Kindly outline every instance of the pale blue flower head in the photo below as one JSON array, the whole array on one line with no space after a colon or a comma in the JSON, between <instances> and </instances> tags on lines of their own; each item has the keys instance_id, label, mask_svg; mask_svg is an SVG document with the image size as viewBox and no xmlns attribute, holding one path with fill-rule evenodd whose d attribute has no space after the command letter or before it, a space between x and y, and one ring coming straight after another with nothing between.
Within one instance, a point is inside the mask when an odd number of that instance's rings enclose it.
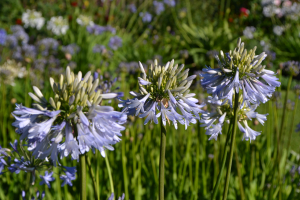
<instances>
[{"instance_id":1,"label":"pale blue flower head","mask_svg":"<svg viewBox=\"0 0 300 200\"><path fill-rule=\"evenodd\" d=\"M222 51L220 53L220 57L216 56L218 62L219 68L213 69L209 67L205 68L200 75L202 77L201 84L213 98L215 101L224 99L230 101L231 101L234 94L240 92L242 97L242 101L249 101L253 104L266 103L275 91L275 88L281 86L273 71L265 69L265 67L260 64L267 56L264 52L259 55L255 55L256 47L248 51L244 47L244 42L243 44L239 38L237 46L234 50L224 55Z\"/></svg>"},{"instance_id":2,"label":"pale blue flower head","mask_svg":"<svg viewBox=\"0 0 300 200\"><path fill-rule=\"evenodd\" d=\"M172 7L174 7L176 4L175 0L164 0L164 3L169 6Z\"/></svg>"},{"instance_id":3,"label":"pale blue flower head","mask_svg":"<svg viewBox=\"0 0 300 200\"><path fill-rule=\"evenodd\" d=\"M5 45L6 41L7 35L6 31L4 29L0 29L0 45Z\"/></svg>"},{"instance_id":4,"label":"pale blue flower head","mask_svg":"<svg viewBox=\"0 0 300 200\"><path fill-rule=\"evenodd\" d=\"M136 6L134 6L136 5L132 3L128 5L127 8L133 13L135 13L137 10Z\"/></svg>"},{"instance_id":5,"label":"pale blue flower head","mask_svg":"<svg viewBox=\"0 0 300 200\"><path fill-rule=\"evenodd\" d=\"M154 9L156 14L159 15L165 10L163 2L153 1Z\"/></svg>"},{"instance_id":6,"label":"pale blue flower head","mask_svg":"<svg viewBox=\"0 0 300 200\"><path fill-rule=\"evenodd\" d=\"M122 39L120 38L121 37L115 36L110 38L108 46L113 50L116 50L120 47L122 47Z\"/></svg>"},{"instance_id":7,"label":"pale blue flower head","mask_svg":"<svg viewBox=\"0 0 300 200\"><path fill-rule=\"evenodd\" d=\"M12 113L16 120L13 124L17 129L17 133L21 135L20 139L28 142L28 150L33 151L32 155L42 160L46 160L50 159L55 167L58 161L58 157L62 158L70 155L72 159L79 160L79 155L85 153L92 149L98 149L104 157L105 155L105 149L113 150L113 145L120 141L121 132L125 129L122 125L126 122L128 116L124 113L115 111L111 106L101 106L102 100L108 100L117 97L118 93L104 92L96 88L99 86L99 79L94 79L89 71L83 78L81 71L76 75L67 67L65 76L61 75L59 82L55 82L54 79L50 78L50 83L54 93L54 98L50 97L47 101L42 93L37 87L33 87L34 93L28 93L35 102L34 108L28 108L17 104L14 112Z\"/></svg>"},{"instance_id":8,"label":"pale blue flower head","mask_svg":"<svg viewBox=\"0 0 300 200\"><path fill-rule=\"evenodd\" d=\"M44 190L40 196L40 192L38 190L36 193L36 198L34 197L31 198L30 196L29 199L34 200L40 200L44 199L45 195L45 191ZM22 200L26 200L26 195L25 191L22 191L21 197L22 195Z\"/></svg>"},{"instance_id":9,"label":"pale blue flower head","mask_svg":"<svg viewBox=\"0 0 300 200\"><path fill-rule=\"evenodd\" d=\"M133 99L123 100L119 105L119 107L123 107L123 112L125 112L129 115L139 116L141 118L146 118L144 124L146 124L150 121L158 125L158 119L161 115L164 127L168 121L169 124L171 121L177 130L177 123L183 124L187 128L190 122L195 124L197 119L200 119L199 114L204 112L200 109L205 105L199 105L194 93L190 93L189 89L193 81L196 77L196 75L188 76L189 68L182 72L184 65L179 66L174 64L174 60L168 63L164 66L159 66L156 59L153 65L151 65L148 71L148 76L146 73L142 64L140 62L139 64L141 72L141 77L138 77L140 89L138 93L132 91L129 93L135 97Z\"/></svg>"},{"instance_id":10,"label":"pale blue flower head","mask_svg":"<svg viewBox=\"0 0 300 200\"><path fill-rule=\"evenodd\" d=\"M48 171L45 171L45 175L44 176L40 175L40 178L43 180L38 184L42 185L45 184L49 187L47 188L51 188L50 182L54 181L55 179L55 178L51 176L53 176L53 172L48 173Z\"/></svg>"},{"instance_id":11,"label":"pale blue flower head","mask_svg":"<svg viewBox=\"0 0 300 200\"><path fill-rule=\"evenodd\" d=\"M139 15L142 19L143 22L151 22L152 20L152 15L150 13L146 12L140 12Z\"/></svg>"}]
</instances>

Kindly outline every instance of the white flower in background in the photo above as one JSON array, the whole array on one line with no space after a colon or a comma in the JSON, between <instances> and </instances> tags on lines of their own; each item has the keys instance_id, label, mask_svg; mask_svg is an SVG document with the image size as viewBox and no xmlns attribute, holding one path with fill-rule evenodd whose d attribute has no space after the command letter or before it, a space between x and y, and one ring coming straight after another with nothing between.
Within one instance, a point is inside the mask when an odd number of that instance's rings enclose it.
<instances>
[{"instance_id":1,"label":"white flower in background","mask_svg":"<svg viewBox=\"0 0 300 200\"><path fill-rule=\"evenodd\" d=\"M7 60L4 64L0 66L0 85L1 83L8 84L14 86L15 84L14 80L16 79L14 78L22 78L26 76L27 74L26 68L21 65L23 64L19 63L18 63L14 60Z\"/></svg>"},{"instance_id":2,"label":"white flower in background","mask_svg":"<svg viewBox=\"0 0 300 200\"><path fill-rule=\"evenodd\" d=\"M64 35L67 31L69 28L68 22L66 18L65 20L62 16L57 16L59 17L51 17L50 21L48 21L47 28L48 29L52 31L55 35Z\"/></svg>"},{"instance_id":3,"label":"white flower in background","mask_svg":"<svg viewBox=\"0 0 300 200\"><path fill-rule=\"evenodd\" d=\"M284 27L280 26L274 26L273 29L274 34L278 36L281 36L284 30Z\"/></svg>"},{"instance_id":4,"label":"white flower in background","mask_svg":"<svg viewBox=\"0 0 300 200\"><path fill-rule=\"evenodd\" d=\"M94 26L94 22L93 22L91 17L89 16L83 15L79 15L79 16L76 20L77 23L82 26Z\"/></svg>"},{"instance_id":5,"label":"white flower in background","mask_svg":"<svg viewBox=\"0 0 300 200\"><path fill-rule=\"evenodd\" d=\"M243 35L247 38L249 39L253 39L254 35L253 37L253 34L256 30L256 28L252 26L249 27L248 25L243 31Z\"/></svg>"},{"instance_id":6,"label":"white flower in background","mask_svg":"<svg viewBox=\"0 0 300 200\"><path fill-rule=\"evenodd\" d=\"M22 22L24 23L24 27L26 28L30 27L35 28L38 30L40 30L43 26L45 22L45 20L42 16L42 13L40 12L34 11L36 10L31 10L27 9L22 15Z\"/></svg>"}]
</instances>

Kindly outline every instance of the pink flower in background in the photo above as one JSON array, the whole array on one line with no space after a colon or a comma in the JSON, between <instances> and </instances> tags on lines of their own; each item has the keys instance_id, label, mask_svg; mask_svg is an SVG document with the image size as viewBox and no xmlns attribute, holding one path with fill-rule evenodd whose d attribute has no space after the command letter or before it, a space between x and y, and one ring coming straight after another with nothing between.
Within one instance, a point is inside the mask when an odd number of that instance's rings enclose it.
<instances>
[{"instance_id":1,"label":"pink flower in background","mask_svg":"<svg viewBox=\"0 0 300 200\"><path fill-rule=\"evenodd\" d=\"M240 14L241 18L243 16L248 17L248 16L250 12L247 8L242 7L240 8L241 16Z\"/></svg>"},{"instance_id":2,"label":"pink flower in background","mask_svg":"<svg viewBox=\"0 0 300 200\"><path fill-rule=\"evenodd\" d=\"M277 6L280 6L281 2L281 0L274 0L273 4Z\"/></svg>"},{"instance_id":3,"label":"pink flower in background","mask_svg":"<svg viewBox=\"0 0 300 200\"><path fill-rule=\"evenodd\" d=\"M291 7L292 6L292 2L290 1L284 1L283 3L283 7Z\"/></svg>"}]
</instances>

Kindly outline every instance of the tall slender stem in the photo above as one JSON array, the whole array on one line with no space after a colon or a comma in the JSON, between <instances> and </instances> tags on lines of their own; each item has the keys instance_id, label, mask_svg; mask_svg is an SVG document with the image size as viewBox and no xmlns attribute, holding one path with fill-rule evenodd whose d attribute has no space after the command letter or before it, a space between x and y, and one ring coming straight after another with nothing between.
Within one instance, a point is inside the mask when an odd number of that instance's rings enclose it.
<instances>
[{"instance_id":1,"label":"tall slender stem","mask_svg":"<svg viewBox=\"0 0 300 200\"><path fill-rule=\"evenodd\" d=\"M162 119L161 121L161 137L160 154L159 172L159 200L164 200L164 168L165 156L166 138L166 129L163 124Z\"/></svg>"},{"instance_id":2,"label":"tall slender stem","mask_svg":"<svg viewBox=\"0 0 300 200\"><path fill-rule=\"evenodd\" d=\"M85 200L87 199L86 194L86 154L81 154L79 158L80 160L80 200Z\"/></svg>"},{"instance_id":3,"label":"tall slender stem","mask_svg":"<svg viewBox=\"0 0 300 200\"><path fill-rule=\"evenodd\" d=\"M284 124L286 116L286 108L288 96L292 80L293 75L290 75L288 83L287 88L286 94L284 102L283 111L281 122L280 130L279 134L278 149L277 148L278 154L277 156L278 160L278 170L279 192L279 200L281 200L281 196L282 190L281 185L281 173L279 165L281 160L281 140L284 127L285 124Z\"/></svg>"},{"instance_id":4,"label":"tall slender stem","mask_svg":"<svg viewBox=\"0 0 300 200\"><path fill-rule=\"evenodd\" d=\"M107 169L109 177L110 184L111 188L111 193L114 193L114 186L112 177L111 172L111 171L108 159L108 155L106 153L105 160Z\"/></svg>"},{"instance_id":5,"label":"tall slender stem","mask_svg":"<svg viewBox=\"0 0 300 200\"><path fill-rule=\"evenodd\" d=\"M237 126L237 115L239 100L239 93L235 93L234 109L233 128L232 137L231 137L230 154L229 161L227 171L225 185L224 189L223 200L227 200L227 196L229 184L230 176L231 169L233 156L234 148L235 139Z\"/></svg>"},{"instance_id":6,"label":"tall slender stem","mask_svg":"<svg viewBox=\"0 0 300 200\"><path fill-rule=\"evenodd\" d=\"M213 190L212 199L212 200L215 199L218 191L218 187L219 187L222 175L224 170L227 157L227 148L228 150L227 146L230 139L230 131L232 127L232 123L230 123L230 126L229 124L227 135L225 144L223 154L222 163L220 171L218 175L216 184Z\"/></svg>"},{"instance_id":7,"label":"tall slender stem","mask_svg":"<svg viewBox=\"0 0 300 200\"><path fill-rule=\"evenodd\" d=\"M95 200L99 200L98 191L98 187L95 177L94 173L92 169L91 162L88 156L86 156L86 161L89 168L90 175L92 179L93 183L94 194L94 198Z\"/></svg>"}]
</instances>

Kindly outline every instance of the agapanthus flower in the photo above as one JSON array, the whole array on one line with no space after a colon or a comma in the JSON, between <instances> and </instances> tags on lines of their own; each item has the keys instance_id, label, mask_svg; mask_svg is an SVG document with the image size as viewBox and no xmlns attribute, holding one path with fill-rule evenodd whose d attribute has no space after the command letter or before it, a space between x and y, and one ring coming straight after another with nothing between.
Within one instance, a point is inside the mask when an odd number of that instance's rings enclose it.
<instances>
[{"instance_id":1,"label":"agapanthus flower","mask_svg":"<svg viewBox=\"0 0 300 200\"><path fill-rule=\"evenodd\" d=\"M273 29L274 34L278 36L281 36L284 31L284 27L280 26L274 26Z\"/></svg>"},{"instance_id":2,"label":"agapanthus flower","mask_svg":"<svg viewBox=\"0 0 300 200\"><path fill-rule=\"evenodd\" d=\"M111 37L109 41L109 44L108 45L111 49L116 50L120 47L122 47L122 39L120 37L116 36L112 37Z\"/></svg>"},{"instance_id":3,"label":"agapanthus flower","mask_svg":"<svg viewBox=\"0 0 300 200\"><path fill-rule=\"evenodd\" d=\"M124 200L125 199L125 195L123 192L122 196L117 199L118 200ZM114 198L114 193L112 193L110 197L109 196L108 200L113 200Z\"/></svg>"},{"instance_id":4,"label":"agapanthus flower","mask_svg":"<svg viewBox=\"0 0 300 200\"><path fill-rule=\"evenodd\" d=\"M288 61L284 63L279 64L281 65L279 66L284 70L282 71L288 74L293 76L297 76L299 74L300 68L300 63L297 61Z\"/></svg>"},{"instance_id":5,"label":"agapanthus flower","mask_svg":"<svg viewBox=\"0 0 300 200\"><path fill-rule=\"evenodd\" d=\"M83 15L79 15L77 19L76 20L77 23L82 26L93 26L94 24L94 22L93 22L91 17L89 16Z\"/></svg>"},{"instance_id":6,"label":"agapanthus flower","mask_svg":"<svg viewBox=\"0 0 300 200\"><path fill-rule=\"evenodd\" d=\"M153 3L155 11L156 14L159 15L165 10L163 2L153 1Z\"/></svg>"},{"instance_id":7,"label":"agapanthus flower","mask_svg":"<svg viewBox=\"0 0 300 200\"><path fill-rule=\"evenodd\" d=\"M45 20L42 16L41 12L38 12L34 10L31 10L27 9L22 15L22 22L24 23L24 27L26 28L28 27L37 28L35 29L40 30L43 26L45 22Z\"/></svg>"},{"instance_id":8,"label":"agapanthus flower","mask_svg":"<svg viewBox=\"0 0 300 200\"><path fill-rule=\"evenodd\" d=\"M26 61L30 62L34 60L35 60L35 59L37 52L36 47L33 45L26 44L22 46L22 51L24 56L23 56Z\"/></svg>"},{"instance_id":9,"label":"agapanthus flower","mask_svg":"<svg viewBox=\"0 0 300 200\"><path fill-rule=\"evenodd\" d=\"M142 19L143 22L151 22L152 20L152 15L150 13L146 12L140 12L139 15Z\"/></svg>"},{"instance_id":10,"label":"agapanthus flower","mask_svg":"<svg viewBox=\"0 0 300 200\"><path fill-rule=\"evenodd\" d=\"M54 176L53 178L52 175L53 177L53 172L48 173L48 171L45 171L45 175L44 176L40 175L40 177L42 180L39 184L41 185L45 184L49 187L47 188L51 188L50 183L51 182L55 180Z\"/></svg>"},{"instance_id":11,"label":"agapanthus flower","mask_svg":"<svg viewBox=\"0 0 300 200\"><path fill-rule=\"evenodd\" d=\"M78 53L80 49L78 45L74 43L72 44L68 44L70 45L64 46L62 47L62 51L66 54L74 55L74 54Z\"/></svg>"},{"instance_id":12,"label":"agapanthus flower","mask_svg":"<svg viewBox=\"0 0 300 200\"><path fill-rule=\"evenodd\" d=\"M14 25L10 27L11 30L13 34L12 34L16 39L16 40L22 44L27 44L29 40L29 36L28 35L25 31L22 26L16 25Z\"/></svg>"},{"instance_id":13,"label":"agapanthus flower","mask_svg":"<svg viewBox=\"0 0 300 200\"><path fill-rule=\"evenodd\" d=\"M137 10L135 4L132 3L127 6L127 8L133 13L135 13Z\"/></svg>"},{"instance_id":14,"label":"agapanthus flower","mask_svg":"<svg viewBox=\"0 0 300 200\"><path fill-rule=\"evenodd\" d=\"M91 26L87 26L86 28L87 30L90 34L99 35L105 32L106 31L106 27L98 25L95 25Z\"/></svg>"},{"instance_id":15,"label":"agapanthus flower","mask_svg":"<svg viewBox=\"0 0 300 200\"><path fill-rule=\"evenodd\" d=\"M223 124L233 118L233 109L230 104L227 100L223 100L213 101L212 97L208 97L207 105L210 105L211 111L208 111L202 114L200 122L202 127L205 127L206 135L210 136L209 140L213 139L217 140L218 135L222 133ZM260 132L255 131L248 126L247 120L257 119L263 126L266 119L267 114L260 114L255 111L258 105L250 105L250 101L247 101L242 103L238 110L237 116L239 129L243 134L243 140L249 141L255 140L256 136L260 135ZM234 105L234 102L231 103ZM245 127L244 129L243 124Z\"/></svg>"},{"instance_id":16,"label":"agapanthus flower","mask_svg":"<svg viewBox=\"0 0 300 200\"><path fill-rule=\"evenodd\" d=\"M65 169L64 171L66 175L61 175L60 178L63 182L61 186L62 187L66 184L70 186L72 186L72 182L70 182L76 179L75 177L76 169L72 167L65 167L66 171Z\"/></svg>"},{"instance_id":17,"label":"agapanthus flower","mask_svg":"<svg viewBox=\"0 0 300 200\"><path fill-rule=\"evenodd\" d=\"M177 122L186 126L186 129L190 122L196 124L196 119L200 119L199 114L203 112L201 109L204 105L199 105L197 99L193 98L196 94L190 92L189 88L196 77L196 75L188 76L189 68L182 72L184 65L179 66L174 64L174 60L168 63L164 66L159 66L156 59L153 67L152 64L148 71L148 76L147 76L143 66L139 63L142 74L142 76L138 78L140 88L139 93L133 92L133 91L129 93L135 97L133 99L123 100L119 105L119 107L123 107L123 112L125 112L129 115L134 115L142 118L146 117L144 124L146 124L150 121L158 125L158 117L162 117L163 126L166 126L166 122L170 123L170 120L177 129Z\"/></svg>"},{"instance_id":18,"label":"agapanthus flower","mask_svg":"<svg viewBox=\"0 0 300 200\"><path fill-rule=\"evenodd\" d=\"M30 200L42 200L45 196L45 191L42 192L41 197L40 194L40 193L38 190L36 193L36 198L34 197L29 197ZM22 200L26 200L26 195L25 191L22 191ZM40 197L40 199L38 199L39 197L39 195Z\"/></svg>"},{"instance_id":19,"label":"agapanthus flower","mask_svg":"<svg viewBox=\"0 0 300 200\"><path fill-rule=\"evenodd\" d=\"M7 35L5 42L5 46L6 46L11 49L14 49L18 44L17 38L13 35Z\"/></svg>"},{"instance_id":20,"label":"agapanthus flower","mask_svg":"<svg viewBox=\"0 0 300 200\"><path fill-rule=\"evenodd\" d=\"M256 30L256 28L252 26L247 26L243 31L243 35L247 38L249 39L253 39L254 35L253 35Z\"/></svg>"},{"instance_id":21,"label":"agapanthus flower","mask_svg":"<svg viewBox=\"0 0 300 200\"><path fill-rule=\"evenodd\" d=\"M172 7L174 7L176 4L175 0L164 0L164 3L169 6Z\"/></svg>"},{"instance_id":22,"label":"agapanthus flower","mask_svg":"<svg viewBox=\"0 0 300 200\"><path fill-rule=\"evenodd\" d=\"M25 67L23 67L21 63L17 63L16 61L12 60L7 60L4 64L0 66L0 84L5 83L3 84L8 84L14 86L15 84L14 80L17 78L22 78L26 76L27 72Z\"/></svg>"},{"instance_id":23,"label":"agapanthus flower","mask_svg":"<svg viewBox=\"0 0 300 200\"><path fill-rule=\"evenodd\" d=\"M0 45L5 45L6 41L7 35L6 31L4 29L0 29Z\"/></svg>"},{"instance_id":24,"label":"agapanthus flower","mask_svg":"<svg viewBox=\"0 0 300 200\"><path fill-rule=\"evenodd\" d=\"M213 100L216 101L226 99L232 107L232 96L236 93L242 92L242 102L249 101L253 104L264 103L270 98L275 90L275 88L280 86L280 83L276 77L274 72L266 69L260 64L267 56L264 52L259 55L255 55L256 46L248 52L244 47L244 42L243 44L239 38L237 46L234 50L225 54L220 50L220 57L216 56L218 62L219 68L213 69L209 67L205 68L200 75L202 77L201 84L207 90L208 94L212 94Z\"/></svg>"},{"instance_id":25,"label":"agapanthus flower","mask_svg":"<svg viewBox=\"0 0 300 200\"><path fill-rule=\"evenodd\" d=\"M48 21L47 25L47 29L52 31L55 35L62 35L66 34L67 30L69 29L69 25L67 19L66 19L61 16L57 16L59 17L51 17L50 21Z\"/></svg>"},{"instance_id":26,"label":"agapanthus flower","mask_svg":"<svg viewBox=\"0 0 300 200\"><path fill-rule=\"evenodd\" d=\"M45 38L43 39L39 41L38 40L37 47L39 52L44 56L49 56L47 55L52 54L56 53L57 49L59 45L58 41L56 39L50 38Z\"/></svg>"},{"instance_id":27,"label":"agapanthus flower","mask_svg":"<svg viewBox=\"0 0 300 200\"><path fill-rule=\"evenodd\" d=\"M17 129L16 132L21 134L21 140L26 140L28 143L28 150L33 151L33 155L37 158L42 159L51 159L54 167L58 161L58 154L62 158L70 155L74 159L78 160L80 154L83 154L91 149L98 149L104 157L105 155L104 149L114 150L112 145L120 141L121 131L125 129L121 124L125 123L127 118L126 114L115 111L112 107L100 105L103 100L115 98L118 94L114 93L107 93L103 94L101 90L95 90L99 85L99 79L94 80L89 71L82 79L82 73L80 72L76 75L67 67L65 76L61 75L60 81L57 83L50 77L50 83L55 95L47 101L41 92L37 87L33 87L35 94L28 93L35 102L34 108L28 108L17 104L16 108L13 114L16 120L13 124Z\"/></svg>"},{"instance_id":28,"label":"agapanthus flower","mask_svg":"<svg viewBox=\"0 0 300 200\"><path fill-rule=\"evenodd\" d=\"M106 51L106 47L104 45L100 45L96 44L93 48L93 53L98 53L102 54L104 50L105 51Z\"/></svg>"}]
</instances>

